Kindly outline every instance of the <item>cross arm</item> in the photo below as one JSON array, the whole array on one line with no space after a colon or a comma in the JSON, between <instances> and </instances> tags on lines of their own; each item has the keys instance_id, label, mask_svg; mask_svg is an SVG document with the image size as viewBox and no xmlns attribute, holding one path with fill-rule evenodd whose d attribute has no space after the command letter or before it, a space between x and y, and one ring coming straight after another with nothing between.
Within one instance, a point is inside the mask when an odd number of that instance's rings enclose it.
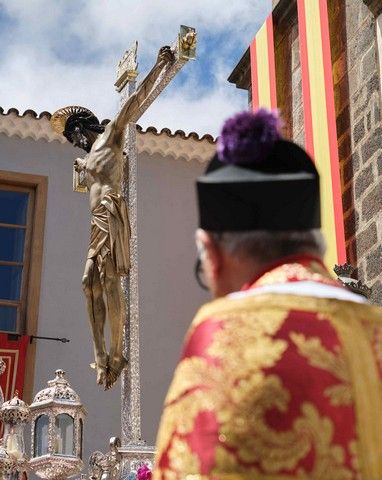
<instances>
[{"instance_id":1,"label":"cross arm","mask_svg":"<svg viewBox=\"0 0 382 480\"><path fill-rule=\"evenodd\" d=\"M154 66L145 78L138 86L136 90L127 100L123 105L119 113L113 122L113 126L118 134L122 137L123 132L128 123L136 123L137 121L170 82L172 79L188 60L195 59L196 39L196 33L195 29L191 27L181 26L180 33L171 48L169 47L162 47L159 52L157 60Z\"/></svg>"},{"instance_id":2,"label":"cross arm","mask_svg":"<svg viewBox=\"0 0 382 480\"><path fill-rule=\"evenodd\" d=\"M160 50L155 64L145 78L139 85L135 92L129 97L114 120L113 123L115 134L122 137L124 130L128 123L135 122L139 118L142 106L148 98L156 82L162 75L165 70L175 62L175 57L174 53L169 46L163 46Z\"/></svg>"}]
</instances>

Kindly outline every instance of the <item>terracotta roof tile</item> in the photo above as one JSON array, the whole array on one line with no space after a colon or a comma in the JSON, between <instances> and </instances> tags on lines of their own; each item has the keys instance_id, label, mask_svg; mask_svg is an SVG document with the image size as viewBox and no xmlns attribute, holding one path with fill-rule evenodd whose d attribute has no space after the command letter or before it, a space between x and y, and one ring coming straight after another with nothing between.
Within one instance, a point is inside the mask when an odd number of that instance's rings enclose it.
<instances>
[{"instance_id":1,"label":"terracotta roof tile","mask_svg":"<svg viewBox=\"0 0 382 480\"><path fill-rule=\"evenodd\" d=\"M212 144L214 144L216 140L213 136L209 134L205 134L201 136L195 132L191 132L187 134L182 130L177 130L173 132L168 128L163 128L159 130L153 126L150 126L144 129L137 123L137 131L142 134L151 133L158 136L164 134L170 137L180 137L184 139L191 138L198 141L206 141ZM25 110L21 115L19 110L15 108L10 108L6 113L1 106L0 109L0 115L5 116L13 113L19 117L29 116L37 119L46 118L49 120L51 117L51 112L44 111L39 114L34 111L35 110L29 109ZM104 119L101 123L103 125L110 123L110 119Z\"/></svg>"},{"instance_id":2,"label":"terracotta roof tile","mask_svg":"<svg viewBox=\"0 0 382 480\"><path fill-rule=\"evenodd\" d=\"M182 130L177 130L173 133L170 129L166 128L159 130L152 126L145 129L138 125L136 130L140 133L137 136L137 148L139 153L147 153L150 155L159 154L163 156L170 156L188 161L195 160L201 163L207 163L215 152L215 139L210 135L206 135L200 136L194 132L187 134ZM30 109L21 114L17 109L12 108L5 112L0 106L0 134L4 134L10 137L15 136L21 138L32 138L35 140L45 140L48 142L57 141L63 144L67 142L64 136L57 134L51 127L49 121L51 114L45 111L38 114L34 111ZM101 123L105 125L111 121L105 118Z\"/></svg>"}]
</instances>

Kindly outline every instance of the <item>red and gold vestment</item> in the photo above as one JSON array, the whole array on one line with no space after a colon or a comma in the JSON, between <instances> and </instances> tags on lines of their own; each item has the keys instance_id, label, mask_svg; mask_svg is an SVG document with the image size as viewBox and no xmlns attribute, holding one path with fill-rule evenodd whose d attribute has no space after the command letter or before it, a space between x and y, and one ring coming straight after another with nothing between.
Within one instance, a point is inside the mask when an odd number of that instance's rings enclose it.
<instances>
[{"instance_id":1,"label":"red and gold vestment","mask_svg":"<svg viewBox=\"0 0 382 480\"><path fill-rule=\"evenodd\" d=\"M166 399L157 441L157 457L153 480L309 480L382 480L382 315L381 308L367 304L363 298L346 290L333 280L317 258L304 256L287 259L264 272L241 291L203 306L194 319L186 336L183 352Z\"/></svg>"}]
</instances>

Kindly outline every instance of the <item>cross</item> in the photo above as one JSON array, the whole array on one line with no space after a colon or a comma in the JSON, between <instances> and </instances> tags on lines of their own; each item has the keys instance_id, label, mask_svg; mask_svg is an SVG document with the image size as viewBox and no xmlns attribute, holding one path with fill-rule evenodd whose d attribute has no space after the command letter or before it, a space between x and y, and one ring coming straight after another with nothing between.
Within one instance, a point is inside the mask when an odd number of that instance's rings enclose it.
<instances>
[{"instance_id":1,"label":"cross","mask_svg":"<svg viewBox=\"0 0 382 480\"><path fill-rule=\"evenodd\" d=\"M121 418L122 448L129 446L136 450L135 458L144 458L145 442L141 440L140 390L139 351L139 303L138 280L138 250L137 227L137 165L136 122L159 95L188 60L195 59L196 36L195 29L181 25L179 34L171 49L174 54L174 61L168 64L158 77L146 99L140 106L139 110L126 128L124 152L126 152L124 170L121 190L128 206L131 232L130 249L130 272L128 276L122 278L122 290L125 296L127 315L124 334L124 353L129 363L128 367L122 372L121 401ZM137 41L124 55L118 66L117 73L116 89L121 95L121 108L136 89L137 66ZM130 454L126 457L133 459ZM147 449L153 451L151 447Z\"/></svg>"}]
</instances>

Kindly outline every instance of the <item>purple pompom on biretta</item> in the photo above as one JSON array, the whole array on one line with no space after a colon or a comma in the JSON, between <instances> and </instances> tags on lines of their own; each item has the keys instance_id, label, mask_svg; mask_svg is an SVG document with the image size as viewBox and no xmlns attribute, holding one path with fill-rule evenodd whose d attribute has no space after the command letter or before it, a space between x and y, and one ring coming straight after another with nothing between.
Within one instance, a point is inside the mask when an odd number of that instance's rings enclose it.
<instances>
[{"instance_id":1,"label":"purple pompom on biretta","mask_svg":"<svg viewBox=\"0 0 382 480\"><path fill-rule=\"evenodd\" d=\"M260 166L265 161L270 150L276 141L282 138L279 132L281 126L281 122L277 112L267 110L262 108L253 113L248 111L241 112L226 120L217 143L217 153L220 161L227 164Z\"/></svg>"}]
</instances>

